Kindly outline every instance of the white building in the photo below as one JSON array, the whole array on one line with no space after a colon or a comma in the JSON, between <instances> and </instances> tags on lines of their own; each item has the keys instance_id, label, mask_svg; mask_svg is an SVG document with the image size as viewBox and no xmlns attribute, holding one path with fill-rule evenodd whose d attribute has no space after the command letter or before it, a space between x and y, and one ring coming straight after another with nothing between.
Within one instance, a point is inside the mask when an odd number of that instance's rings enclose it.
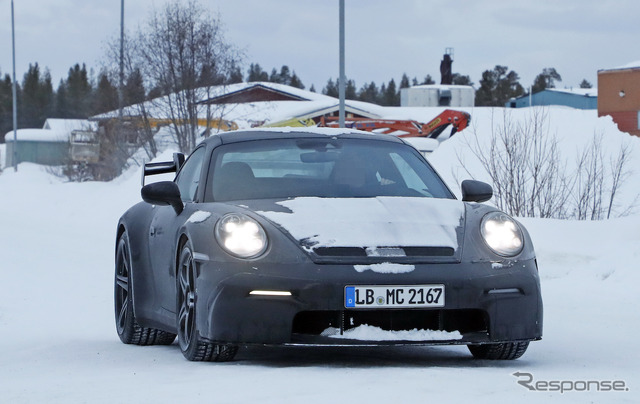
<instances>
[{"instance_id":1,"label":"white building","mask_svg":"<svg viewBox=\"0 0 640 404\"><path fill-rule=\"evenodd\" d=\"M401 89L401 107L436 107L440 106L451 107L473 107L475 102L475 90L472 86L454 85L422 85Z\"/></svg>"}]
</instances>

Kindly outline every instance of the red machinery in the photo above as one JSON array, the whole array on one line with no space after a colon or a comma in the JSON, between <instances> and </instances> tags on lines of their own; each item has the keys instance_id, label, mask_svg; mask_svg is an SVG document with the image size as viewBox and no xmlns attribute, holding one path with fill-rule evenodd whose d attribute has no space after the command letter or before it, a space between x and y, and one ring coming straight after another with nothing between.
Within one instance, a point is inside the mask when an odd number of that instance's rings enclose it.
<instances>
[{"instance_id":1,"label":"red machinery","mask_svg":"<svg viewBox=\"0 0 640 404\"><path fill-rule=\"evenodd\" d=\"M470 114L465 112L447 109L430 121L426 123L422 123L412 120L371 119L369 118L347 118L345 121L345 127L378 133L393 134L399 137L424 137L436 139L449 125L453 126L450 135L451 136L464 129L469 125L471 118ZM334 117L323 118L318 123L318 127L339 127L338 118Z\"/></svg>"}]
</instances>

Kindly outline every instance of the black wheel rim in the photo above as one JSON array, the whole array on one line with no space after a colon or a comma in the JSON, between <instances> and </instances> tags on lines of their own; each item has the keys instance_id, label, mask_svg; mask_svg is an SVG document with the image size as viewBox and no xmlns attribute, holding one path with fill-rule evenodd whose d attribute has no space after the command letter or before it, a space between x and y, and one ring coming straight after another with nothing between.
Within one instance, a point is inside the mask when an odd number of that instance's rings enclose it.
<instances>
[{"instance_id":1,"label":"black wheel rim","mask_svg":"<svg viewBox=\"0 0 640 404\"><path fill-rule=\"evenodd\" d=\"M195 270L191 253L186 247L181 256L177 279L178 305L179 309L178 320L178 333L180 346L183 351L187 350L193 337L195 317Z\"/></svg>"},{"instance_id":2,"label":"black wheel rim","mask_svg":"<svg viewBox=\"0 0 640 404\"><path fill-rule=\"evenodd\" d=\"M122 237L118 244L116 259L115 293L115 308L116 324L118 333L122 334L126 326L129 306L129 258L125 241Z\"/></svg>"}]
</instances>

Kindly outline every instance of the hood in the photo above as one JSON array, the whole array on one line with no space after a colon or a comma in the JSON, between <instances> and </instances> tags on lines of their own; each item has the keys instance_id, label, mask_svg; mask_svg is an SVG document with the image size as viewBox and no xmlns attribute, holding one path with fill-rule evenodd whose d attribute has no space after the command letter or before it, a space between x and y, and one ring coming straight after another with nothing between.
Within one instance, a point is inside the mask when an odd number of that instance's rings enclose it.
<instances>
[{"instance_id":1,"label":"hood","mask_svg":"<svg viewBox=\"0 0 640 404\"><path fill-rule=\"evenodd\" d=\"M300 246L320 260L332 257L354 257L358 256L387 261L391 258L413 261L418 257L431 257L430 261L439 261L448 262L459 259L463 234L465 211L464 203L457 200L448 199L399 197L353 198L327 198L304 197L284 201L272 202L270 208L263 204L253 209L260 215L274 223L298 242Z\"/></svg>"}]
</instances>

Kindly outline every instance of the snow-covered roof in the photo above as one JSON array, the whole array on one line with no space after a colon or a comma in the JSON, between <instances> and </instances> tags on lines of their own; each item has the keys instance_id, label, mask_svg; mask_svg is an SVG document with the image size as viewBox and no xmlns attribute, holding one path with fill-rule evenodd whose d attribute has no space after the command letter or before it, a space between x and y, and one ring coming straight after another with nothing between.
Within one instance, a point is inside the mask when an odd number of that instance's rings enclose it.
<instances>
[{"instance_id":1,"label":"snow-covered roof","mask_svg":"<svg viewBox=\"0 0 640 404\"><path fill-rule=\"evenodd\" d=\"M287 93L299 98L306 99L310 101L286 101L252 102L236 104L232 107L225 108L226 114L246 116L245 111L254 109L256 105L266 104L270 105L272 110L280 111L280 108L272 108L277 103L284 103L297 105L300 103L319 102L328 103L335 103L336 99L332 97L312 92L281 84L266 82L253 82L249 83L239 83L228 85L212 87L207 89L203 88L199 92L199 102L248 89L258 86L266 87L282 93ZM144 103L144 108L149 115L155 118L164 119L168 118L166 115L165 109L159 106L167 104L168 98L176 95L168 95L151 100ZM135 117L140 116L140 105L133 105L123 108L123 114L126 117ZM92 120L110 119L118 117L118 111L115 110L91 117ZM260 120L256 115L251 119ZM203 110L207 106L199 105ZM238 118L231 117L227 119L234 120Z\"/></svg>"},{"instance_id":2,"label":"snow-covered roof","mask_svg":"<svg viewBox=\"0 0 640 404\"><path fill-rule=\"evenodd\" d=\"M317 104L313 105L311 110L306 113L295 116L295 118L305 119L328 114L339 110L339 105L335 103L335 99L334 102L327 106L323 106L319 108L314 108ZM358 114L368 118L380 118L380 115L370 112L368 109L362 108L362 105L354 106L351 101L345 103L345 112Z\"/></svg>"},{"instance_id":3,"label":"snow-covered roof","mask_svg":"<svg viewBox=\"0 0 640 404\"><path fill-rule=\"evenodd\" d=\"M469 89L473 90L473 87L468 85L440 84L427 84L423 85L420 85L409 87L411 89L436 89L440 90L463 89Z\"/></svg>"},{"instance_id":4,"label":"snow-covered roof","mask_svg":"<svg viewBox=\"0 0 640 404\"><path fill-rule=\"evenodd\" d=\"M550 91L559 92L578 95L582 96L597 97L598 93L596 88L550 88L545 90Z\"/></svg>"},{"instance_id":5,"label":"snow-covered roof","mask_svg":"<svg viewBox=\"0 0 640 404\"><path fill-rule=\"evenodd\" d=\"M333 97L308 91L285 85L266 82L254 82L250 83L240 83L212 88L208 93L202 91L202 101L228 94L238 92L258 86L267 87L283 93L287 93L309 101L261 101L230 104L220 107L224 109L224 119L236 122L242 128L269 123L280 122L294 118L299 119L305 119L337 111L338 107L338 100ZM346 111L370 118L380 118L385 111L384 107L362 101L346 100ZM159 119L167 119L166 112L162 106L170 95L143 103L148 116ZM140 116L140 105L133 105L124 108L123 114L126 118ZM118 111L112 111L91 118L94 120L111 119L118 117ZM205 109L207 105L201 104L199 108Z\"/></svg>"},{"instance_id":6,"label":"snow-covered roof","mask_svg":"<svg viewBox=\"0 0 640 404\"><path fill-rule=\"evenodd\" d=\"M82 119L68 119L48 118L44 124L43 129L52 130L64 131L69 133L74 130L97 130L97 123Z\"/></svg>"},{"instance_id":7,"label":"snow-covered roof","mask_svg":"<svg viewBox=\"0 0 640 404\"><path fill-rule=\"evenodd\" d=\"M77 130L87 130L96 131L98 126L96 122L91 122L87 120L77 119L66 119L48 118L45 122L42 129L30 128L22 129L18 129L16 133L18 141L60 142L68 142L72 131ZM5 141L13 142L15 134L11 131L5 134Z\"/></svg>"},{"instance_id":8,"label":"snow-covered roof","mask_svg":"<svg viewBox=\"0 0 640 404\"><path fill-rule=\"evenodd\" d=\"M312 101L321 101L330 99L335 100L333 97L309 91L286 85L269 82L252 82L246 83L242 83L230 84L230 85L214 87L211 91L213 95L208 98L212 98L227 94L233 93L259 86L269 88L279 92L290 94L294 96Z\"/></svg>"},{"instance_id":9,"label":"snow-covered roof","mask_svg":"<svg viewBox=\"0 0 640 404\"><path fill-rule=\"evenodd\" d=\"M603 71L617 70L636 69L640 69L640 60L632 62L631 62L624 65L612 68L604 69L601 70Z\"/></svg>"},{"instance_id":10,"label":"snow-covered roof","mask_svg":"<svg viewBox=\"0 0 640 404\"><path fill-rule=\"evenodd\" d=\"M16 132L17 141L27 141L50 142L66 142L69 140L70 132L47 129L18 129ZM10 130L5 136L5 142L14 142L14 132Z\"/></svg>"}]
</instances>

